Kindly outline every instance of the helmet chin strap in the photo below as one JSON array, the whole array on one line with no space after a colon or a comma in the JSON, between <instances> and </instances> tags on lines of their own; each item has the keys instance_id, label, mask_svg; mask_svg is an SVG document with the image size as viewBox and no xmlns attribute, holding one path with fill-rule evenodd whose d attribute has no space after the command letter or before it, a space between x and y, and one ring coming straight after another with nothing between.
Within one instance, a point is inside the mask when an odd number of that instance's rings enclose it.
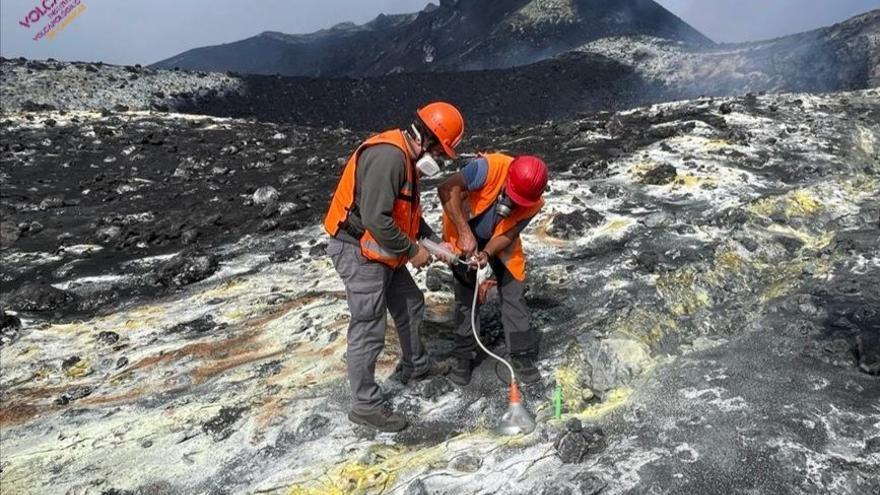
<instances>
[{"instance_id":1,"label":"helmet chin strap","mask_svg":"<svg viewBox=\"0 0 880 495\"><path fill-rule=\"evenodd\" d=\"M418 153L415 149L413 151L417 158L426 152L424 145L424 139L422 135L415 124L411 124L410 128L407 132L412 142L411 145L414 144L418 146Z\"/></svg>"}]
</instances>

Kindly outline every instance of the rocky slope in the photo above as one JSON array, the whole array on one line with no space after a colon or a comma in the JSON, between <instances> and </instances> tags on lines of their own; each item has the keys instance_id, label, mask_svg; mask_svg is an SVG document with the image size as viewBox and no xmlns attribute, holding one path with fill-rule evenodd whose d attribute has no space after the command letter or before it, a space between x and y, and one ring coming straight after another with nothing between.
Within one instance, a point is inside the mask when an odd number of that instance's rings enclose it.
<instances>
[{"instance_id":1,"label":"rocky slope","mask_svg":"<svg viewBox=\"0 0 880 495\"><path fill-rule=\"evenodd\" d=\"M408 388L386 380L386 396L415 423L401 434L371 434L347 423L343 356L347 315L342 287L321 247L323 237L317 224L342 161L364 133L233 119L154 112L18 111L3 113L0 158L3 227L0 372L0 484L11 493L647 493L872 493L880 490L880 242L880 93L876 89L825 95L793 94L693 100L541 124L471 129L465 151L495 149L544 155L553 170L548 206L525 234L533 324L543 332L542 384L525 391L529 407L539 415L539 430L526 437L498 438L488 430L503 408L503 392L491 361L482 362L471 385L460 391L443 379ZM450 352L451 302L447 269L437 264L416 277L427 293L430 322L425 331L431 352L443 359ZM486 339L503 352L495 310L484 311ZM398 349L391 331L379 371L384 377L393 369ZM550 394L556 384L564 391L564 418L551 420ZM437 197L429 186L425 196L429 221L438 224Z\"/></svg>"},{"instance_id":2,"label":"rocky slope","mask_svg":"<svg viewBox=\"0 0 880 495\"><path fill-rule=\"evenodd\" d=\"M497 68L529 64L569 50L589 41L605 37L635 34L648 35L700 44L711 43L708 39L652 0L628 0L609 2L598 0L504 0L488 2L477 0L447 0L438 6L431 4L419 14L383 15L364 25L344 24L306 35L289 35L270 31L238 42L194 49L154 64L156 68L181 68L199 70L326 77L349 76L375 76L398 72L452 71Z\"/></svg>"},{"instance_id":3,"label":"rocky slope","mask_svg":"<svg viewBox=\"0 0 880 495\"><path fill-rule=\"evenodd\" d=\"M664 101L695 98L703 95L728 96L748 93L797 91L828 92L876 87L880 84L880 9L825 29L765 42L698 49L685 43L644 36L604 38L548 60L516 68L459 72L411 73L365 78L314 78L224 74L46 61L0 60L0 94L7 109L49 109L80 110L99 109L162 110L318 126L344 127L367 130L410 123L413 109L437 98L452 101L464 109L469 126L482 127L498 125L527 125L550 120L569 120L585 112L621 110Z\"/></svg>"},{"instance_id":4,"label":"rocky slope","mask_svg":"<svg viewBox=\"0 0 880 495\"><path fill-rule=\"evenodd\" d=\"M630 37L608 38L591 42L578 50L583 52L607 57L633 69L646 80L661 83L664 87L677 90L684 96L721 95L749 91L832 91L880 86L880 10L875 10L830 27L768 41L728 45L697 49L682 43L650 37Z\"/></svg>"}]
</instances>

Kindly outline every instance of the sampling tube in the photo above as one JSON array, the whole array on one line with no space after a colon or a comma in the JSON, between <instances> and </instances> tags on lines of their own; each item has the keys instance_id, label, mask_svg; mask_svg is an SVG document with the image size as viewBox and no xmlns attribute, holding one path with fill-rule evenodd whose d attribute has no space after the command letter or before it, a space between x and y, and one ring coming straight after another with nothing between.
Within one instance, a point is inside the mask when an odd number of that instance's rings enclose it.
<instances>
[{"instance_id":1,"label":"sampling tube","mask_svg":"<svg viewBox=\"0 0 880 495\"><path fill-rule=\"evenodd\" d=\"M434 256L448 263L465 262L461 260L458 255L443 245L430 240L430 239L425 238L419 240L419 243Z\"/></svg>"}]
</instances>

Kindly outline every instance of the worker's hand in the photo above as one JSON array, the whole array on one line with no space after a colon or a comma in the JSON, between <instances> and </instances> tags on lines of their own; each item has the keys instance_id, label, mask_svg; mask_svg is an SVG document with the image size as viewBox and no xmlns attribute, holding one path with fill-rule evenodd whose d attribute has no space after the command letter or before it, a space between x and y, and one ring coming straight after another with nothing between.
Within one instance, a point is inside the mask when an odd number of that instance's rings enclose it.
<instances>
[{"instance_id":1,"label":"worker's hand","mask_svg":"<svg viewBox=\"0 0 880 495\"><path fill-rule=\"evenodd\" d=\"M488 262L488 254L484 251L480 251L471 256L470 260L473 264L479 268L485 267Z\"/></svg>"},{"instance_id":2,"label":"worker's hand","mask_svg":"<svg viewBox=\"0 0 880 495\"><path fill-rule=\"evenodd\" d=\"M420 244L418 244L418 250L416 255L410 258L409 262L415 268L421 268L428 265L432 260L431 254Z\"/></svg>"},{"instance_id":3,"label":"worker's hand","mask_svg":"<svg viewBox=\"0 0 880 495\"><path fill-rule=\"evenodd\" d=\"M461 232L457 242L458 248L465 257L469 259L474 255L477 249L477 243L473 234L470 229L466 229Z\"/></svg>"}]
</instances>

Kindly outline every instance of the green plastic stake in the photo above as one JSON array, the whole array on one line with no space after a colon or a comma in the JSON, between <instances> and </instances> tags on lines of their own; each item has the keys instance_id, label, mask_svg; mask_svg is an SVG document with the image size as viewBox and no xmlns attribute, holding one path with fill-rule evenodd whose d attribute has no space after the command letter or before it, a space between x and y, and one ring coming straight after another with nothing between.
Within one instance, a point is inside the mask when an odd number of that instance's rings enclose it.
<instances>
[{"instance_id":1,"label":"green plastic stake","mask_svg":"<svg viewBox=\"0 0 880 495\"><path fill-rule=\"evenodd\" d=\"M554 404L554 419L561 419L562 411L562 388L557 384L554 390L553 398Z\"/></svg>"}]
</instances>

